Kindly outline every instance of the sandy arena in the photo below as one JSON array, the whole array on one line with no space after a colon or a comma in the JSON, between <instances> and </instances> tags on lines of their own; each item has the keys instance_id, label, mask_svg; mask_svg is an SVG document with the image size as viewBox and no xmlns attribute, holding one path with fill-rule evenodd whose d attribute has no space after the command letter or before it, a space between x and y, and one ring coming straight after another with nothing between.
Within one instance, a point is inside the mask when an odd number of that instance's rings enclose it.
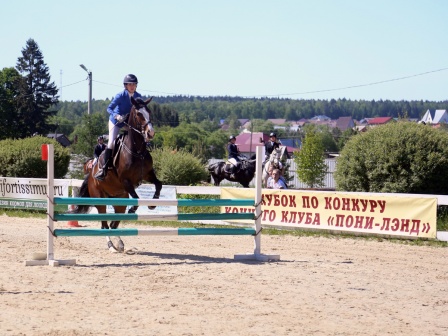
<instances>
[{"instance_id":1,"label":"sandy arena","mask_svg":"<svg viewBox=\"0 0 448 336\"><path fill-rule=\"evenodd\" d=\"M448 248L413 246L359 239L279 236L262 235L262 253L281 254L281 262L235 262L232 255L253 252L253 238L249 236L123 237L127 248L138 248L137 255L113 254L107 250L105 237L64 237L55 239L55 259L77 259L77 266L24 266L24 261L30 259L33 252L46 252L46 219L9 218L4 215L0 217L0 311L0 335L41 335L64 336L89 335L327 335L448 335ZM98 227L98 223L83 223L89 227ZM131 223L122 227L137 227ZM65 223L55 223L60 228Z\"/></svg>"}]
</instances>

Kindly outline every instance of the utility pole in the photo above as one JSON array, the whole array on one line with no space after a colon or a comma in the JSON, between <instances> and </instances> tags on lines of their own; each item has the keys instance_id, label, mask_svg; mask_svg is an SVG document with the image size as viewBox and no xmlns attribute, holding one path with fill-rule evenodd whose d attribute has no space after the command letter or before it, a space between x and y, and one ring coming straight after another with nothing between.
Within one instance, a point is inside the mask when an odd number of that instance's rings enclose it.
<instances>
[{"instance_id":1,"label":"utility pole","mask_svg":"<svg viewBox=\"0 0 448 336\"><path fill-rule=\"evenodd\" d=\"M92 95L92 72L86 68L83 64L80 64L80 67L86 71L88 75L89 83L89 89L88 106L88 115L92 114L91 113L91 109Z\"/></svg>"}]
</instances>

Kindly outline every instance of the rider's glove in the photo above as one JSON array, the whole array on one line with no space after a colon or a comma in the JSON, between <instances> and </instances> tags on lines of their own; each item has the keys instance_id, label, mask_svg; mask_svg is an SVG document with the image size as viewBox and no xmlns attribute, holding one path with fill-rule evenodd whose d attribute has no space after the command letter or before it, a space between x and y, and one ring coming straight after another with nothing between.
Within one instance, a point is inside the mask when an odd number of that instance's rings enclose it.
<instances>
[{"instance_id":1,"label":"rider's glove","mask_svg":"<svg viewBox=\"0 0 448 336\"><path fill-rule=\"evenodd\" d=\"M117 114L116 116L115 114L115 119L120 123L124 121L124 117L121 115Z\"/></svg>"}]
</instances>

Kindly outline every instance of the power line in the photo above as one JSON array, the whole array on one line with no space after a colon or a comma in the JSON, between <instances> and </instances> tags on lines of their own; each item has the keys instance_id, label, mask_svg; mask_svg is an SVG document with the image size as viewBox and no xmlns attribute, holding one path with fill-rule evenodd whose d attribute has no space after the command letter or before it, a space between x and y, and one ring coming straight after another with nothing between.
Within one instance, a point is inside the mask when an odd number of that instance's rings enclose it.
<instances>
[{"instance_id":1,"label":"power line","mask_svg":"<svg viewBox=\"0 0 448 336\"><path fill-rule=\"evenodd\" d=\"M302 95L307 94L327 92L343 90L362 87L377 85L389 82L397 81L412 78L429 74L443 71L448 70L448 68L442 68L440 69L434 70L421 73L407 76L399 77L391 79L374 82L369 83L365 84L354 85L345 87L329 89L318 90L314 91L310 91L294 93L288 93L273 95L266 95L265 97L277 96L294 95Z\"/></svg>"}]
</instances>

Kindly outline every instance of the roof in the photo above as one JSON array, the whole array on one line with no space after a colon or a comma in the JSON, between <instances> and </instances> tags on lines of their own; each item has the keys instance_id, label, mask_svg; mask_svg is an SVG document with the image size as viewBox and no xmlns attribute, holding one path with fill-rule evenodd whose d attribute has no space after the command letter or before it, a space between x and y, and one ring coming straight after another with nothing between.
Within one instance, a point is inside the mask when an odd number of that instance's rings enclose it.
<instances>
[{"instance_id":1,"label":"roof","mask_svg":"<svg viewBox=\"0 0 448 336\"><path fill-rule=\"evenodd\" d=\"M445 110L430 110L428 109L424 116L423 115L422 121L426 121L424 122L429 123L435 124L443 122L448 122L448 118L447 111Z\"/></svg>"},{"instance_id":2,"label":"roof","mask_svg":"<svg viewBox=\"0 0 448 336\"><path fill-rule=\"evenodd\" d=\"M269 119L267 120L271 122L275 125L281 125L286 123L286 119Z\"/></svg>"},{"instance_id":3,"label":"roof","mask_svg":"<svg viewBox=\"0 0 448 336\"><path fill-rule=\"evenodd\" d=\"M345 131L348 129L352 129L355 125L353 120L352 117L339 117L336 121L336 127L343 132L344 131Z\"/></svg>"},{"instance_id":4,"label":"roof","mask_svg":"<svg viewBox=\"0 0 448 336\"><path fill-rule=\"evenodd\" d=\"M368 119L368 124L371 125L376 125L385 124L393 119L392 117L376 117L378 118L373 118L369 120Z\"/></svg>"}]
</instances>

